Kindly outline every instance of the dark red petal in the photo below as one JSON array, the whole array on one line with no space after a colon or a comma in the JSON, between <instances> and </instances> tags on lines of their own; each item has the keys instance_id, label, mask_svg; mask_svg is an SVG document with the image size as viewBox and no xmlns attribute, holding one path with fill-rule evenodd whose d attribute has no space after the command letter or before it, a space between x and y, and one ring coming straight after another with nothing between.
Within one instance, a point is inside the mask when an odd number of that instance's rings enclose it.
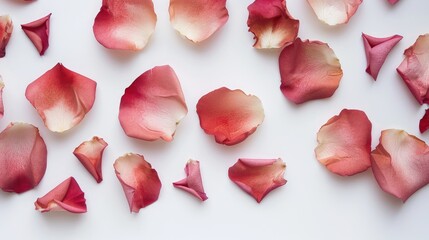
<instances>
[{"instance_id":1,"label":"dark red petal","mask_svg":"<svg viewBox=\"0 0 429 240\"><path fill-rule=\"evenodd\" d=\"M10 38L13 31L13 24L11 19L9 15L4 15L6 16L0 16L0 58L4 57L6 55L6 51L5 50Z\"/></svg>"},{"instance_id":2,"label":"dark red petal","mask_svg":"<svg viewBox=\"0 0 429 240\"><path fill-rule=\"evenodd\" d=\"M429 109L426 109L425 112L424 116L422 118L419 123L419 129L421 133L422 133L426 132L429 128Z\"/></svg>"},{"instance_id":3,"label":"dark red petal","mask_svg":"<svg viewBox=\"0 0 429 240\"><path fill-rule=\"evenodd\" d=\"M184 190L190 193L202 201L204 201L208 199L204 191L204 189L201 176L200 167L199 161L193 160L189 160L187 163L185 168L186 178L183 179L179 181L173 183L174 187L176 187Z\"/></svg>"},{"instance_id":4,"label":"dark red petal","mask_svg":"<svg viewBox=\"0 0 429 240\"><path fill-rule=\"evenodd\" d=\"M101 138L94 136L91 141L86 141L81 144L75 149L73 153L96 180L98 184L103 180L102 175L102 157L104 149L109 145Z\"/></svg>"},{"instance_id":5,"label":"dark red petal","mask_svg":"<svg viewBox=\"0 0 429 240\"><path fill-rule=\"evenodd\" d=\"M23 30L28 37L32 42L38 51L40 55L44 55L44 54L46 50L49 46L49 39L50 19L51 13L46 16L42 18L26 24L22 24L21 26Z\"/></svg>"},{"instance_id":6,"label":"dark red petal","mask_svg":"<svg viewBox=\"0 0 429 240\"><path fill-rule=\"evenodd\" d=\"M310 5L317 16L319 20L329 25L335 25L340 24L347 23L350 19L355 13L363 0L307 0Z\"/></svg>"}]
</instances>

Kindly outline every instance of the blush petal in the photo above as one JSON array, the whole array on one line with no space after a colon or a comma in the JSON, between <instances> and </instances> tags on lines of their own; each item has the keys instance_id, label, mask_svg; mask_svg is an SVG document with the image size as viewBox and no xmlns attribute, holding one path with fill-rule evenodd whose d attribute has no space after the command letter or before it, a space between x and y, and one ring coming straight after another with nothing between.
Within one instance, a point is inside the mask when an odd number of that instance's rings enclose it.
<instances>
[{"instance_id":1,"label":"blush petal","mask_svg":"<svg viewBox=\"0 0 429 240\"><path fill-rule=\"evenodd\" d=\"M114 164L115 172L122 186L128 202L129 203L130 211L138 213L140 209L145 207L153 203L158 199L160 191L162 185L159 178L156 170L152 168L150 164L146 161L142 155L130 153L117 159Z\"/></svg>"},{"instance_id":2,"label":"blush petal","mask_svg":"<svg viewBox=\"0 0 429 240\"><path fill-rule=\"evenodd\" d=\"M141 75L126 89L124 94L121 99L119 115L119 121L126 134L131 137L151 141L156 140L161 138L166 141L172 141L177 125L187 114L187 108L182 90L178 79L173 69L169 65L155 67L145 72Z\"/></svg>"},{"instance_id":3,"label":"blush petal","mask_svg":"<svg viewBox=\"0 0 429 240\"><path fill-rule=\"evenodd\" d=\"M70 129L79 123L84 117L87 112L92 108L95 98L96 82L88 78L70 70L59 63L27 86L25 95L28 100L38 112L47 128L54 132L63 132Z\"/></svg>"},{"instance_id":4,"label":"blush petal","mask_svg":"<svg viewBox=\"0 0 429 240\"><path fill-rule=\"evenodd\" d=\"M103 0L101 8L94 21L93 30L96 40L105 47L110 49L129 50L133 50L135 51L143 49L147 44L155 29L157 20L157 16L154 11L154 6L152 0Z\"/></svg>"},{"instance_id":5,"label":"blush petal","mask_svg":"<svg viewBox=\"0 0 429 240\"><path fill-rule=\"evenodd\" d=\"M419 123L419 129L421 133L422 133L426 132L429 128L429 109L426 109L424 116L422 118Z\"/></svg>"},{"instance_id":6,"label":"blush petal","mask_svg":"<svg viewBox=\"0 0 429 240\"><path fill-rule=\"evenodd\" d=\"M243 141L256 130L259 125L264 121L264 112L262 104L258 97L251 95L246 95L242 90L231 90L225 87L222 87L207 94L200 98L196 107L200 122L201 127L206 133L214 136L217 143L228 145L233 145Z\"/></svg>"},{"instance_id":7,"label":"blush petal","mask_svg":"<svg viewBox=\"0 0 429 240\"><path fill-rule=\"evenodd\" d=\"M256 0L248 6L249 16L247 22L250 32L252 32L256 41L253 46L258 49L271 48L280 48L294 41L297 37L299 26L299 20L294 19L287 10L285 0Z\"/></svg>"},{"instance_id":8,"label":"blush petal","mask_svg":"<svg viewBox=\"0 0 429 240\"><path fill-rule=\"evenodd\" d=\"M286 164L280 159L239 159L233 166L229 168L228 174L230 179L242 189L255 198L258 203L272 190L281 186L285 185L287 181L283 178L286 167Z\"/></svg>"},{"instance_id":9,"label":"blush petal","mask_svg":"<svg viewBox=\"0 0 429 240\"><path fill-rule=\"evenodd\" d=\"M208 199L204 191L204 189L202 181L200 169L200 165L199 161L193 160L189 160L187 163L185 168L186 178L183 179L179 181L173 183L174 187L185 190L186 191L190 193L202 201L204 201Z\"/></svg>"},{"instance_id":10,"label":"blush petal","mask_svg":"<svg viewBox=\"0 0 429 240\"><path fill-rule=\"evenodd\" d=\"M178 31L179 33L195 43L204 41L212 35L226 23L229 17L226 7L226 0L170 0L169 11L170 17L170 21L174 29Z\"/></svg>"},{"instance_id":11,"label":"blush petal","mask_svg":"<svg viewBox=\"0 0 429 240\"><path fill-rule=\"evenodd\" d=\"M49 46L49 37L50 21L51 13L46 16L42 18L26 24L22 24L21 26L23 30L28 37L32 42L38 51L41 56L44 55L44 54L46 50Z\"/></svg>"},{"instance_id":12,"label":"blush petal","mask_svg":"<svg viewBox=\"0 0 429 240\"><path fill-rule=\"evenodd\" d=\"M9 15L4 15L6 16L0 16L0 58L4 57L6 54L6 50L5 50L10 38L13 31L13 24L11 19Z\"/></svg>"},{"instance_id":13,"label":"blush petal","mask_svg":"<svg viewBox=\"0 0 429 240\"><path fill-rule=\"evenodd\" d=\"M372 125L364 112L359 110L351 110L345 109L340 112L340 114L329 119L327 123L322 126L317 134L318 145L315 150L316 158L332 172L342 176L350 176L367 170L371 165L370 159L371 145L371 133Z\"/></svg>"},{"instance_id":14,"label":"blush petal","mask_svg":"<svg viewBox=\"0 0 429 240\"><path fill-rule=\"evenodd\" d=\"M0 77L0 117L1 119L4 115L4 111L3 96L3 92L4 86L5 86L1 76Z\"/></svg>"},{"instance_id":15,"label":"blush petal","mask_svg":"<svg viewBox=\"0 0 429 240\"><path fill-rule=\"evenodd\" d=\"M43 138L41 137L37 128L30 124L22 123L10 123L0 134L0 163L0 187L3 191L21 193L32 189L39 184L45 173L47 165L47 149Z\"/></svg>"},{"instance_id":16,"label":"blush petal","mask_svg":"<svg viewBox=\"0 0 429 240\"><path fill-rule=\"evenodd\" d=\"M96 180L99 184L102 180L102 157L104 149L109 145L101 138L94 136L91 141L86 141L81 144L75 149L73 153Z\"/></svg>"},{"instance_id":17,"label":"blush petal","mask_svg":"<svg viewBox=\"0 0 429 240\"><path fill-rule=\"evenodd\" d=\"M398 0L388 0L389 3L393 5L397 3L398 2L400 1Z\"/></svg>"},{"instance_id":18,"label":"blush petal","mask_svg":"<svg viewBox=\"0 0 429 240\"><path fill-rule=\"evenodd\" d=\"M329 25L335 25L347 23L350 19L355 13L363 0L307 0L310 5L317 16L319 20Z\"/></svg>"}]
</instances>

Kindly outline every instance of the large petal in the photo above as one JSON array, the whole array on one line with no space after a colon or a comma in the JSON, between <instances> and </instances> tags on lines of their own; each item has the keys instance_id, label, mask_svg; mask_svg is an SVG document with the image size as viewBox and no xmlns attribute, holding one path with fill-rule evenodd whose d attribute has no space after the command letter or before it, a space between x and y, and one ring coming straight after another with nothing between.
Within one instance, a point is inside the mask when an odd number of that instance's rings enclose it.
<instances>
[{"instance_id":1,"label":"large petal","mask_svg":"<svg viewBox=\"0 0 429 240\"><path fill-rule=\"evenodd\" d=\"M200 165L199 161L193 160L189 160L187 163L185 168L186 178L183 179L179 181L173 183L174 187L176 187L180 189L182 189L190 193L202 201L204 201L208 199L208 198L205 193L202 181L200 169Z\"/></svg>"},{"instance_id":2,"label":"large petal","mask_svg":"<svg viewBox=\"0 0 429 240\"><path fill-rule=\"evenodd\" d=\"M5 86L1 76L0 77L0 117L1 119L4 115L4 111L3 96L3 90Z\"/></svg>"},{"instance_id":3,"label":"large petal","mask_svg":"<svg viewBox=\"0 0 429 240\"><path fill-rule=\"evenodd\" d=\"M84 117L87 112L92 108L95 98L96 82L88 78L70 70L59 63L27 86L25 96L38 112L47 128L54 132L62 132L70 129L79 123Z\"/></svg>"},{"instance_id":4,"label":"large petal","mask_svg":"<svg viewBox=\"0 0 429 240\"><path fill-rule=\"evenodd\" d=\"M98 184L103 180L102 175L102 157L104 149L109 145L101 138L94 136L90 141L86 141L82 143L75 149L73 153L96 180Z\"/></svg>"},{"instance_id":5,"label":"large petal","mask_svg":"<svg viewBox=\"0 0 429 240\"><path fill-rule=\"evenodd\" d=\"M145 72L141 75L126 89L124 94L121 99L119 115L120 124L128 136L140 139L151 141L156 140L161 138L166 141L172 141L177 125L187 114L187 108L182 90L178 79L173 69L169 65L155 67Z\"/></svg>"},{"instance_id":6,"label":"large petal","mask_svg":"<svg viewBox=\"0 0 429 240\"><path fill-rule=\"evenodd\" d=\"M44 55L44 54L46 50L49 46L49 38L50 22L50 18L51 14L48 14L48 15L40 19L31 22L26 24L22 24L21 26L23 30L28 37L32 42L38 51L40 55Z\"/></svg>"},{"instance_id":7,"label":"large petal","mask_svg":"<svg viewBox=\"0 0 429 240\"><path fill-rule=\"evenodd\" d=\"M307 0L310 5L317 16L319 20L329 25L334 25L347 23L357 10L359 6L363 0Z\"/></svg>"},{"instance_id":8,"label":"large petal","mask_svg":"<svg viewBox=\"0 0 429 240\"><path fill-rule=\"evenodd\" d=\"M4 15L6 16L0 16L0 58L4 57L6 54L6 50L5 50L10 38L13 31L13 24L11 19L9 15Z\"/></svg>"}]
</instances>

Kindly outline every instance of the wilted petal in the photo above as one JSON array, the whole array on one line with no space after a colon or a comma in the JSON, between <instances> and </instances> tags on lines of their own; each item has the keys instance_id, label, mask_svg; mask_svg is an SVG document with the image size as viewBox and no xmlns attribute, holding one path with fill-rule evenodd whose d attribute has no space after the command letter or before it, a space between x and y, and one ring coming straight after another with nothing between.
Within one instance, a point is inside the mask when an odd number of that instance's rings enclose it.
<instances>
[{"instance_id":1,"label":"wilted petal","mask_svg":"<svg viewBox=\"0 0 429 240\"><path fill-rule=\"evenodd\" d=\"M128 136L140 139L151 141L156 140L161 138L166 141L171 141L176 130L177 125L187 114L187 108L182 90L178 79L173 69L169 65L155 67L145 72L141 75L126 89L124 94L121 99L119 115L120 124Z\"/></svg>"},{"instance_id":2,"label":"wilted petal","mask_svg":"<svg viewBox=\"0 0 429 240\"><path fill-rule=\"evenodd\" d=\"M3 92L4 86L5 86L1 76L0 77L0 117L1 119L4 115L4 111L3 96Z\"/></svg>"},{"instance_id":3,"label":"wilted petal","mask_svg":"<svg viewBox=\"0 0 429 240\"><path fill-rule=\"evenodd\" d=\"M59 63L27 86L25 96L38 112L47 128L54 132L62 132L70 129L79 123L84 117L87 112L92 108L95 98L96 82L66 68Z\"/></svg>"},{"instance_id":4,"label":"wilted petal","mask_svg":"<svg viewBox=\"0 0 429 240\"><path fill-rule=\"evenodd\" d=\"M359 6L363 0L307 0L310 5L317 16L319 20L329 25L335 25L340 24L347 23L357 10Z\"/></svg>"},{"instance_id":5,"label":"wilted petal","mask_svg":"<svg viewBox=\"0 0 429 240\"><path fill-rule=\"evenodd\" d=\"M104 149L109 145L101 138L94 136L91 141L86 141L81 144L75 149L73 153L96 180L99 184L102 180L102 157Z\"/></svg>"},{"instance_id":6,"label":"wilted petal","mask_svg":"<svg viewBox=\"0 0 429 240\"><path fill-rule=\"evenodd\" d=\"M49 39L50 19L51 13L46 16L42 18L26 24L21 25L22 28L25 33L32 42L38 51L40 55L44 55L44 54L46 50L49 46Z\"/></svg>"},{"instance_id":7,"label":"wilted petal","mask_svg":"<svg viewBox=\"0 0 429 240\"><path fill-rule=\"evenodd\" d=\"M389 3L393 5L397 3L398 2L400 1L398 0L388 0Z\"/></svg>"},{"instance_id":8,"label":"wilted petal","mask_svg":"<svg viewBox=\"0 0 429 240\"><path fill-rule=\"evenodd\" d=\"M174 186L178 188L182 189L192 194L196 197L202 201L204 201L208 199L204 191L201 175L199 161L193 160L189 160L187 163L185 168L186 178L183 179L179 181L173 183Z\"/></svg>"},{"instance_id":9,"label":"wilted petal","mask_svg":"<svg viewBox=\"0 0 429 240\"><path fill-rule=\"evenodd\" d=\"M38 185L45 173L47 164L47 149L44 141L40 135L38 129L31 124L21 123L10 123L0 134L0 187L3 191L21 193L31 189Z\"/></svg>"},{"instance_id":10,"label":"wilted petal","mask_svg":"<svg viewBox=\"0 0 429 240\"><path fill-rule=\"evenodd\" d=\"M421 133L423 133L429 129L429 109L426 109L424 116L422 118L419 123L419 129Z\"/></svg>"},{"instance_id":11,"label":"wilted petal","mask_svg":"<svg viewBox=\"0 0 429 240\"><path fill-rule=\"evenodd\" d=\"M0 58L4 57L6 54L6 50L5 50L10 38L13 31L13 24L11 19L9 15L4 15L6 16L0 16Z\"/></svg>"}]
</instances>

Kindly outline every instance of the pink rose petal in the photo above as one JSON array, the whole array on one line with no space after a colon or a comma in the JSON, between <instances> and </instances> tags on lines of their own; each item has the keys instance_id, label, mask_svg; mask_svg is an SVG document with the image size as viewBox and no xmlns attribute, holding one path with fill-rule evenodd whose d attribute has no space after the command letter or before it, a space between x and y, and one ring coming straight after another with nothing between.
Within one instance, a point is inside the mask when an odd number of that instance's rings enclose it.
<instances>
[{"instance_id":1,"label":"pink rose petal","mask_svg":"<svg viewBox=\"0 0 429 240\"><path fill-rule=\"evenodd\" d=\"M201 176L200 167L199 161L193 160L189 160L187 163L185 168L186 178L183 179L179 181L173 183L174 187L185 190L186 191L190 193L202 201L204 201L208 199L204 191L204 189Z\"/></svg>"},{"instance_id":2,"label":"pink rose petal","mask_svg":"<svg viewBox=\"0 0 429 240\"><path fill-rule=\"evenodd\" d=\"M285 0L256 0L248 6L249 15L247 23L249 27L249 31L253 33L256 41L253 46L258 49L269 48L280 48L294 41L297 36L299 27L299 20L294 19L287 10Z\"/></svg>"},{"instance_id":3,"label":"pink rose petal","mask_svg":"<svg viewBox=\"0 0 429 240\"><path fill-rule=\"evenodd\" d=\"M9 15L4 15L6 16L0 16L0 58L4 57L6 54L6 50L5 50L10 38L13 31L13 24L11 19Z\"/></svg>"},{"instance_id":4,"label":"pink rose petal","mask_svg":"<svg viewBox=\"0 0 429 240\"><path fill-rule=\"evenodd\" d=\"M109 145L101 138L94 136L91 141L86 141L81 144L75 149L73 153L96 180L98 184L103 180L102 175L102 166L101 168L102 161L102 157L104 149Z\"/></svg>"},{"instance_id":5,"label":"pink rose petal","mask_svg":"<svg viewBox=\"0 0 429 240\"><path fill-rule=\"evenodd\" d=\"M422 133L426 132L429 128L429 109L426 109L424 116L422 118L419 123L419 129L421 133Z\"/></svg>"},{"instance_id":6,"label":"pink rose petal","mask_svg":"<svg viewBox=\"0 0 429 240\"><path fill-rule=\"evenodd\" d=\"M49 37L50 21L51 13L46 16L42 18L26 24L21 25L22 28L25 33L32 42L38 51L41 56L44 55L44 54L46 50L49 46Z\"/></svg>"},{"instance_id":7,"label":"pink rose petal","mask_svg":"<svg viewBox=\"0 0 429 240\"><path fill-rule=\"evenodd\" d=\"M42 197L37 199L35 203L35 209L41 212L58 211L67 211L73 213L83 213L87 212L86 200L84 197L84 193L76 181L73 177L69 177L45 195Z\"/></svg>"},{"instance_id":8,"label":"pink rose petal","mask_svg":"<svg viewBox=\"0 0 429 240\"><path fill-rule=\"evenodd\" d=\"M37 128L30 124L22 123L10 123L0 134L0 187L3 191L21 193L32 189L39 184L45 173L47 164L47 149L43 138L41 137Z\"/></svg>"},{"instance_id":9,"label":"pink rose petal","mask_svg":"<svg viewBox=\"0 0 429 240\"><path fill-rule=\"evenodd\" d=\"M156 140L161 138L166 141L172 141L177 125L187 114L187 108L182 90L178 79L173 69L169 65L155 67L147 71L141 75L126 89L124 94L121 99L119 115L120 124L128 136L140 139L151 141Z\"/></svg>"},{"instance_id":10,"label":"pink rose petal","mask_svg":"<svg viewBox=\"0 0 429 240\"><path fill-rule=\"evenodd\" d=\"M138 213L140 209L145 207L153 203L158 199L160 191L162 185L159 178L156 170L152 168L150 164L146 161L142 155L130 153L117 159L114 164L115 172L122 186L128 202L129 203L130 211Z\"/></svg>"},{"instance_id":11,"label":"pink rose petal","mask_svg":"<svg viewBox=\"0 0 429 240\"><path fill-rule=\"evenodd\" d=\"M239 159L233 166L229 168L228 174L230 179L242 189L255 198L259 204L265 196L272 190L281 186L285 185L287 181L283 178L286 167L286 164L280 159Z\"/></svg>"},{"instance_id":12,"label":"pink rose petal","mask_svg":"<svg viewBox=\"0 0 429 240\"><path fill-rule=\"evenodd\" d=\"M96 82L88 78L70 70L65 67L60 63L58 64L34 81L28 85L25 95L28 100L38 112L47 128L54 132L63 132L70 129L79 123L84 117L87 112L91 110L95 99Z\"/></svg>"},{"instance_id":13,"label":"pink rose petal","mask_svg":"<svg viewBox=\"0 0 429 240\"><path fill-rule=\"evenodd\" d=\"M319 20L329 25L334 25L347 23L357 10L359 6L363 0L307 0L310 5L317 16Z\"/></svg>"},{"instance_id":14,"label":"pink rose petal","mask_svg":"<svg viewBox=\"0 0 429 240\"><path fill-rule=\"evenodd\" d=\"M217 143L228 145L233 145L243 141L256 130L259 125L264 121L264 111L261 102L258 97L251 95L246 95L242 90L231 90L225 87L222 87L207 94L200 98L196 107L200 122L201 127L206 133L214 136Z\"/></svg>"},{"instance_id":15,"label":"pink rose petal","mask_svg":"<svg viewBox=\"0 0 429 240\"><path fill-rule=\"evenodd\" d=\"M371 165L370 159L371 145L371 133L372 125L364 112L359 110L351 110L345 109L340 112L340 114L329 119L328 122L321 127L317 135L318 145L315 150L316 158L332 172L342 176L350 176L367 170Z\"/></svg>"},{"instance_id":16,"label":"pink rose petal","mask_svg":"<svg viewBox=\"0 0 429 240\"><path fill-rule=\"evenodd\" d=\"M332 49L325 43L317 41L303 41L298 37L292 44L285 47L282 51L279 58L279 64L281 79L281 90L285 97L297 104L316 99L327 98L333 95L336 90L343 75L340 63Z\"/></svg>"},{"instance_id":17,"label":"pink rose petal","mask_svg":"<svg viewBox=\"0 0 429 240\"><path fill-rule=\"evenodd\" d=\"M0 117L1 119L4 115L4 111L3 96L3 92L4 86L5 86L1 76L0 77Z\"/></svg>"},{"instance_id":18,"label":"pink rose petal","mask_svg":"<svg viewBox=\"0 0 429 240\"><path fill-rule=\"evenodd\" d=\"M135 51L143 49L147 44L155 29L157 20L157 16L154 11L154 6L152 0L103 0L101 8L94 21L93 30L96 40L105 47L110 49L129 50L133 50Z\"/></svg>"},{"instance_id":19,"label":"pink rose petal","mask_svg":"<svg viewBox=\"0 0 429 240\"><path fill-rule=\"evenodd\" d=\"M398 2L400 1L398 0L388 0L389 3L393 5L397 3Z\"/></svg>"},{"instance_id":20,"label":"pink rose petal","mask_svg":"<svg viewBox=\"0 0 429 240\"><path fill-rule=\"evenodd\" d=\"M169 11L170 17L170 21L174 29L178 31L179 33L195 43L204 41L222 27L227 21L229 17L226 7L226 0L170 0Z\"/></svg>"}]
</instances>

